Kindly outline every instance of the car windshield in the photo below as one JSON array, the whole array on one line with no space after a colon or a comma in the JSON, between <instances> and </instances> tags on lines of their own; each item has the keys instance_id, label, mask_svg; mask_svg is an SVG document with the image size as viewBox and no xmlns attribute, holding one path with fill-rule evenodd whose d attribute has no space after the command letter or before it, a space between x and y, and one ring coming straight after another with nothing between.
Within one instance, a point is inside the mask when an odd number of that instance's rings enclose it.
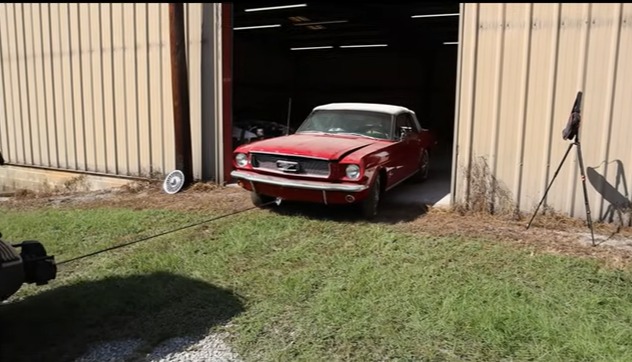
<instances>
[{"instance_id":1,"label":"car windshield","mask_svg":"<svg viewBox=\"0 0 632 362\"><path fill-rule=\"evenodd\" d=\"M382 139L391 139L392 119L391 114L377 112L350 110L319 110L312 112L299 128L296 133L302 133L319 132L337 134L347 134L363 136Z\"/></svg>"}]
</instances>

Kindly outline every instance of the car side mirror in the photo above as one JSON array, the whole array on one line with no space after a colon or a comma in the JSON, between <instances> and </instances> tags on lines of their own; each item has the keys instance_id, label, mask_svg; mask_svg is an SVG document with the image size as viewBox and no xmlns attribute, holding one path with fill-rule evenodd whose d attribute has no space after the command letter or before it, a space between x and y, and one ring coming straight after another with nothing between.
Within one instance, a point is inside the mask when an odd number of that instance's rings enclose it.
<instances>
[{"instance_id":1,"label":"car side mirror","mask_svg":"<svg viewBox=\"0 0 632 362\"><path fill-rule=\"evenodd\" d=\"M401 140L405 139L408 135L408 134L412 133L412 127L406 126L401 126L400 129L400 134L399 139Z\"/></svg>"}]
</instances>

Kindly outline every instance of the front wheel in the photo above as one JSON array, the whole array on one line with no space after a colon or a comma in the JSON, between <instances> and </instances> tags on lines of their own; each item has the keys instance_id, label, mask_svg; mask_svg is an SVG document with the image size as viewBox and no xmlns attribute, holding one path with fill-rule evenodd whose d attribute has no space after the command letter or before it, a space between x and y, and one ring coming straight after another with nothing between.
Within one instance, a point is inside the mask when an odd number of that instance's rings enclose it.
<instances>
[{"instance_id":1,"label":"front wheel","mask_svg":"<svg viewBox=\"0 0 632 362\"><path fill-rule=\"evenodd\" d=\"M380 200L381 192L381 186L380 177L378 176L374 182L369 190L369 194L366 199L363 200L360 205L361 212L363 217L367 219L373 219L378 213L378 208Z\"/></svg>"},{"instance_id":2,"label":"front wheel","mask_svg":"<svg viewBox=\"0 0 632 362\"><path fill-rule=\"evenodd\" d=\"M253 191L252 193L251 191L251 200L254 206L261 208L267 206L273 201L276 199L273 197L260 194Z\"/></svg>"},{"instance_id":3,"label":"front wheel","mask_svg":"<svg viewBox=\"0 0 632 362\"><path fill-rule=\"evenodd\" d=\"M428 150L424 149L422 152L419 165L419 169L416 175L415 176L416 181L421 182L423 182L427 180L429 175L430 161L430 155Z\"/></svg>"}]
</instances>

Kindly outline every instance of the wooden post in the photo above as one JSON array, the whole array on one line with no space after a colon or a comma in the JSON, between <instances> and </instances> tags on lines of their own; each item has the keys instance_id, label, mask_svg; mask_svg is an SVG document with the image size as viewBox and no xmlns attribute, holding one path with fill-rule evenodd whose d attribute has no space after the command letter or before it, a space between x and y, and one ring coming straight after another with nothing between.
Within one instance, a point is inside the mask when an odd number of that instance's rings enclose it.
<instances>
[{"instance_id":1,"label":"wooden post","mask_svg":"<svg viewBox=\"0 0 632 362\"><path fill-rule=\"evenodd\" d=\"M174 119L175 137L176 169L182 171L185 177L185 185L189 185L193 178L192 163L192 158L191 135L187 69L185 47L184 14L183 3L169 3L170 37L171 70L172 80L173 110Z\"/></svg>"}]
</instances>

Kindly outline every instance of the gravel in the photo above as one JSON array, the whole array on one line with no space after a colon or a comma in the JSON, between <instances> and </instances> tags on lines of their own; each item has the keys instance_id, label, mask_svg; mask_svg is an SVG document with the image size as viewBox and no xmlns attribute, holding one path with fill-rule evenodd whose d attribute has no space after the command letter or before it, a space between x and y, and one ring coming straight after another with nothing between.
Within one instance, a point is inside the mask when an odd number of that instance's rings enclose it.
<instances>
[{"instance_id":1,"label":"gravel","mask_svg":"<svg viewBox=\"0 0 632 362\"><path fill-rule=\"evenodd\" d=\"M212 333L202 338L184 337L177 337L168 340L159 345L143 357L138 358L138 348L143 345L143 341L139 340L134 340L112 341L101 343L93 347L83 356L75 360L75 362L117 362L129 360L139 360L149 362L242 362L241 358L224 342L228 334L222 333Z\"/></svg>"},{"instance_id":2,"label":"gravel","mask_svg":"<svg viewBox=\"0 0 632 362\"><path fill-rule=\"evenodd\" d=\"M123 361L129 358L134 354L136 349L142 345L142 340L121 340L119 341L112 341L101 343L90 348L86 354L75 360L75 362L94 362L98 361L107 362L116 362Z\"/></svg>"},{"instance_id":3,"label":"gravel","mask_svg":"<svg viewBox=\"0 0 632 362\"><path fill-rule=\"evenodd\" d=\"M176 338L169 340L156 348L147 357L146 361L157 362L178 362L183 361L195 362L199 361L220 362L240 362L241 360L223 340L228 336L225 334L211 334L196 342L193 338Z\"/></svg>"}]
</instances>

